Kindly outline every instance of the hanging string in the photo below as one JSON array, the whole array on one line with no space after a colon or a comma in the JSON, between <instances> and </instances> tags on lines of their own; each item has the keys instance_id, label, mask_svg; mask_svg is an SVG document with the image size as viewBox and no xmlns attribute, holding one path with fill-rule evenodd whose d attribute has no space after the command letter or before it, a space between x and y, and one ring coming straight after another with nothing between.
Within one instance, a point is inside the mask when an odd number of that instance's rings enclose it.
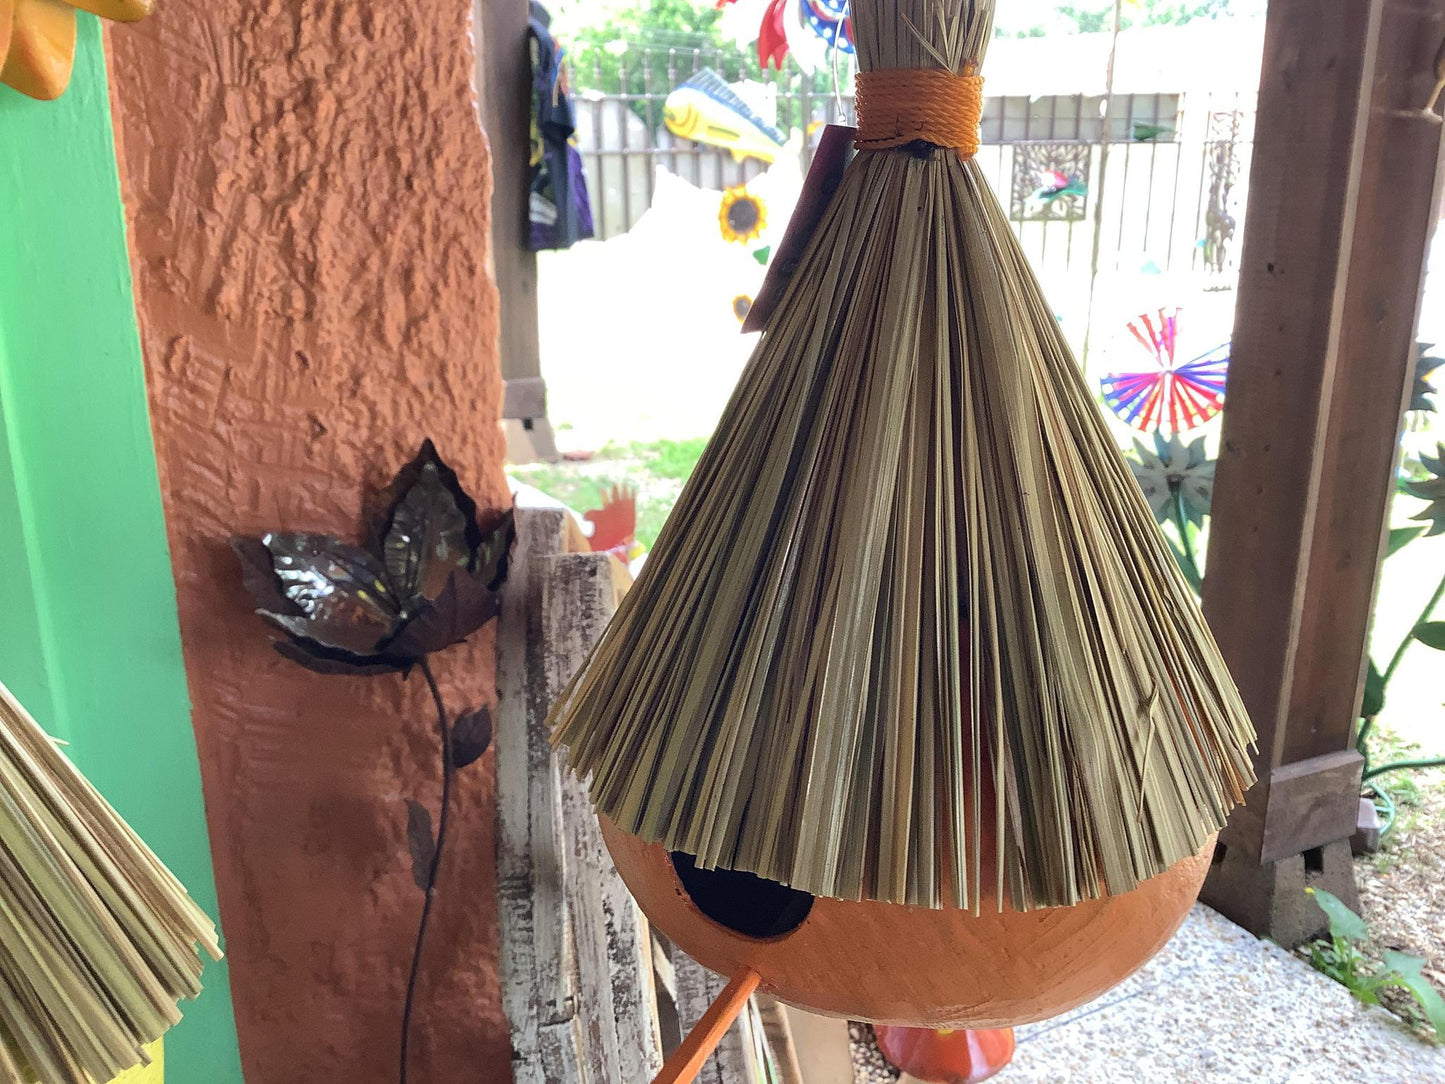
<instances>
[{"instance_id":1,"label":"hanging string","mask_svg":"<svg viewBox=\"0 0 1445 1084\"><path fill-rule=\"evenodd\" d=\"M855 145L858 150L881 150L920 141L957 150L961 160L971 159L978 151L983 103L983 79L970 69L961 75L938 69L883 69L858 73L856 80L856 107L859 131Z\"/></svg>"}]
</instances>

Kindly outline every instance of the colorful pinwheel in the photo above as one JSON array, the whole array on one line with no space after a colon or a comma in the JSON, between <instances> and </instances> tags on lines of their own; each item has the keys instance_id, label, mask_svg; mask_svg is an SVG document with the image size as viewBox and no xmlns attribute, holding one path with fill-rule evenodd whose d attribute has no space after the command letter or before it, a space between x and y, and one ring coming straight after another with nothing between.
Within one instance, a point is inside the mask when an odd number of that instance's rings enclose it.
<instances>
[{"instance_id":1,"label":"colorful pinwheel","mask_svg":"<svg viewBox=\"0 0 1445 1084\"><path fill-rule=\"evenodd\" d=\"M791 53L805 72L812 72L823 65L829 48L848 54L854 53L853 34L848 0L765 0L756 40L760 67L766 70L770 65L781 70L784 58ZM716 6L720 8L733 4L738 0L717 0Z\"/></svg>"},{"instance_id":2,"label":"colorful pinwheel","mask_svg":"<svg viewBox=\"0 0 1445 1084\"><path fill-rule=\"evenodd\" d=\"M1107 375L1100 380L1104 399L1111 410L1129 425L1146 432L1166 428L1176 432L1187 431L1205 423L1217 415L1223 406L1230 346L1227 342L1180 363L1176 358L1180 308L1172 307L1138 315L1126 325L1131 337L1146 350L1153 364Z\"/></svg>"},{"instance_id":3,"label":"colorful pinwheel","mask_svg":"<svg viewBox=\"0 0 1445 1084\"><path fill-rule=\"evenodd\" d=\"M804 18L807 24L828 46L838 49L846 54L853 54L852 25L849 10L849 0L800 0Z\"/></svg>"}]
</instances>

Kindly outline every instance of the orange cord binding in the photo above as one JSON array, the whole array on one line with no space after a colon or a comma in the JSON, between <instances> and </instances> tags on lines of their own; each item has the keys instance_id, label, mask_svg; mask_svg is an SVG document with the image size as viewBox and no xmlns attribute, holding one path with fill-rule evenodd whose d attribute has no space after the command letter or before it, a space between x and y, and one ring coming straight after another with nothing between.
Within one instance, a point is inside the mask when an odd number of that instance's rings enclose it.
<instances>
[{"instance_id":1,"label":"orange cord binding","mask_svg":"<svg viewBox=\"0 0 1445 1084\"><path fill-rule=\"evenodd\" d=\"M857 150L876 150L892 148L918 141L956 149L962 161L973 157L979 149L979 129L983 104L983 78L970 70L961 75L939 69L880 69L856 75L856 107L858 122Z\"/></svg>"}]
</instances>

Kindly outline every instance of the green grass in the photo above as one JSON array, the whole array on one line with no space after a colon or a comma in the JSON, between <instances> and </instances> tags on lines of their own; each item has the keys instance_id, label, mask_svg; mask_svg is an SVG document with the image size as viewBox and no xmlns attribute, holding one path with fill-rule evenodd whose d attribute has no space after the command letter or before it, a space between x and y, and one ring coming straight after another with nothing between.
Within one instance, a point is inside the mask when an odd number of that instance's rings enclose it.
<instances>
[{"instance_id":1,"label":"green grass","mask_svg":"<svg viewBox=\"0 0 1445 1084\"><path fill-rule=\"evenodd\" d=\"M508 475L536 488L574 509L579 515L600 506L603 496L615 485L631 485L637 489L637 539L650 550L685 481L691 475L708 438L605 445L590 461L576 463L534 464L507 467Z\"/></svg>"},{"instance_id":2,"label":"green grass","mask_svg":"<svg viewBox=\"0 0 1445 1084\"><path fill-rule=\"evenodd\" d=\"M677 441L664 439L645 444L633 444L628 446L628 453L641 461L650 475L660 478L684 482L692 473L706 445L708 437Z\"/></svg>"}]
</instances>

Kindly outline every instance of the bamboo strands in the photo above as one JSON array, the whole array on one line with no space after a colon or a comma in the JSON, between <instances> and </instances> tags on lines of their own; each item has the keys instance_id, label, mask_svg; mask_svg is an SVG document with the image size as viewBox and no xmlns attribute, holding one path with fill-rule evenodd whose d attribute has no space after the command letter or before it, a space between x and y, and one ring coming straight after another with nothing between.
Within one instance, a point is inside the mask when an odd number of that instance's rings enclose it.
<instances>
[{"instance_id":1,"label":"bamboo strands","mask_svg":"<svg viewBox=\"0 0 1445 1084\"><path fill-rule=\"evenodd\" d=\"M181 1019L176 1000L198 995L203 964L196 947L220 959L215 929L174 877L60 751L4 685L0 683L0 1081L4 1084L99 1084L148 1059L141 1048Z\"/></svg>"},{"instance_id":2,"label":"bamboo strands","mask_svg":"<svg viewBox=\"0 0 1445 1084\"><path fill-rule=\"evenodd\" d=\"M1251 782L1249 720L1199 610L1104 423L1006 220L977 166L950 149L917 144L856 155L778 305L712 439L640 575L589 660L553 708L554 731L599 809L627 832L694 855L699 865L746 870L820 896L978 909L984 896L1027 910L1126 891L1201 848ZM991 30L992 0L854 0L860 67L978 71Z\"/></svg>"}]
</instances>

